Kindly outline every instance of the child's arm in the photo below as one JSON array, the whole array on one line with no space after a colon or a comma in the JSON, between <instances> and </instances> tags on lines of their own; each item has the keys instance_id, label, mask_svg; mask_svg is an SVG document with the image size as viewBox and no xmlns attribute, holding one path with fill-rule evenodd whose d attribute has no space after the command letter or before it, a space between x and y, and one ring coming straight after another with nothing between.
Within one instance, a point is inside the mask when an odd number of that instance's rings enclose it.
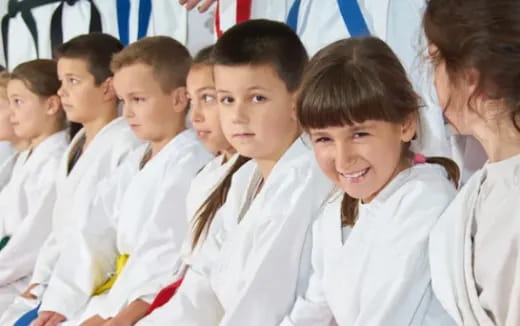
<instances>
[{"instance_id":1,"label":"child's arm","mask_svg":"<svg viewBox=\"0 0 520 326\"><path fill-rule=\"evenodd\" d=\"M0 252L0 286L11 283L19 279L30 275L35 263L40 248L50 232L52 212L56 196L55 179L59 164L59 158L49 160L41 169L38 169L31 177L31 183L24 186L24 192L19 194L19 201L28 200L28 211L19 218L23 219L15 232L9 236L11 237L8 243ZM6 212L12 214L16 214L16 212Z\"/></svg>"},{"instance_id":2,"label":"child's arm","mask_svg":"<svg viewBox=\"0 0 520 326\"><path fill-rule=\"evenodd\" d=\"M329 307L327 300L324 293L322 284L323 280L324 256L323 243L323 236L327 236L328 233L325 230L323 220L317 220L312 227L312 238L311 269L307 288L302 296L299 296L292 307L289 315L285 317L280 326L292 326L297 325L302 326L325 325L331 325L334 320L332 312ZM305 271L300 271L300 273L305 273ZM338 213L338 220L339 218L339 210ZM322 215L321 219L325 218ZM307 278L307 275L302 276Z\"/></svg>"},{"instance_id":3,"label":"child's arm","mask_svg":"<svg viewBox=\"0 0 520 326\"><path fill-rule=\"evenodd\" d=\"M143 217L143 227L135 246L130 255L128 262L116 282L110 293L110 304L99 314L105 318L119 316L122 310L132 309L127 303L143 302L148 304L152 302L157 293L170 281L172 276L180 266L180 257L182 245L186 236L188 228L185 205L187 193L193 177L207 159L200 161L191 154L186 154L181 158L172 161L171 165L166 168L162 183L157 190L157 198L152 205L149 214ZM125 230L118 230L119 233ZM134 314L139 315L139 311Z\"/></svg>"},{"instance_id":4,"label":"child's arm","mask_svg":"<svg viewBox=\"0 0 520 326\"><path fill-rule=\"evenodd\" d=\"M71 229L71 235L64 244L53 272L52 277L44 294L40 311L58 312L68 319L76 315L88 301L95 289L107 280L107 275L113 272L116 253L115 246L116 234L112 224L112 215L117 201L119 190L118 174L100 183L96 190L97 195L89 213L88 223L84 225L74 225Z\"/></svg>"}]
</instances>

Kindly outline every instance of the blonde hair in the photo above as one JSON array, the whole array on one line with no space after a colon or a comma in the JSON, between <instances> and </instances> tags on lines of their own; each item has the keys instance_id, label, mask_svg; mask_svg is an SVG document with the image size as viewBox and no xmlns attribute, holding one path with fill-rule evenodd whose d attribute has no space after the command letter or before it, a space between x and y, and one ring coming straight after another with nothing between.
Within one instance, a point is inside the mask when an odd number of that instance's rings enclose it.
<instances>
[{"instance_id":1,"label":"blonde hair","mask_svg":"<svg viewBox=\"0 0 520 326\"><path fill-rule=\"evenodd\" d=\"M192 62L191 57L187 49L180 43L172 38L164 36L145 37L144 38L128 46L114 56L111 63L111 69L114 74L122 68L135 64L142 63L151 66L155 77L164 92L170 92L176 88L186 86L186 79Z\"/></svg>"}]
</instances>

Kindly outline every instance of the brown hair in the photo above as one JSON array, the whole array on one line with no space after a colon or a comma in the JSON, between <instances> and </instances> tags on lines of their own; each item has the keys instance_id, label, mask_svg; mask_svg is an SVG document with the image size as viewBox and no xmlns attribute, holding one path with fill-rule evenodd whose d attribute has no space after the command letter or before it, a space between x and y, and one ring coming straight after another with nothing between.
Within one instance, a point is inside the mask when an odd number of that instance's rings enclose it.
<instances>
[{"instance_id":1,"label":"brown hair","mask_svg":"<svg viewBox=\"0 0 520 326\"><path fill-rule=\"evenodd\" d=\"M41 97L45 98L56 95L61 85L57 73L57 65L55 61L46 59L38 59L25 62L17 66L10 75L10 80L21 80L31 92Z\"/></svg>"},{"instance_id":2,"label":"brown hair","mask_svg":"<svg viewBox=\"0 0 520 326\"><path fill-rule=\"evenodd\" d=\"M164 36L155 36L151 37L146 37L138 41L131 44L125 48L112 59L111 68L114 73L123 68L134 64L141 63L151 66L155 76L162 89L165 93L169 93L176 88L186 86L186 80L189 69L191 65L191 57L187 49L180 43L172 38Z\"/></svg>"},{"instance_id":3,"label":"brown hair","mask_svg":"<svg viewBox=\"0 0 520 326\"><path fill-rule=\"evenodd\" d=\"M10 74L7 71L3 70L1 71L0 72L0 96L7 97L7 91L6 93L7 84L10 78Z\"/></svg>"},{"instance_id":4,"label":"brown hair","mask_svg":"<svg viewBox=\"0 0 520 326\"><path fill-rule=\"evenodd\" d=\"M58 60L62 58L82 59L87 65L88 70L95 80L95 85L99 86L102 83L108 78L112 76L112 73L110 69L110 63L112 56L122 50L123 46L120 41L111 35L100 33L91 33L78 36L59 46L55 51L55 58Z\"/></svg>"},{"instance_id":5,"label":"brown hair","mask_svg":"<svg viewBox=\"0 0 520 326\"><path fill-rule=\"evenodd\" d=\"M227 66L246 65L268 65L274 70L290 92L295 92L301 84L302 76L305 66L308 61L308 56L304 46L297 34L287 25L283 23L262 19L252 19L236 25L229 29L220 37L215 45L213 52L213 56L214 64Z\"/></svg>"},{"instance_id":6,"label":"brown hair","mask_svg":"<svg viewBox=\"0 0 520 326\"><path fill-rule=\"evenodd\" d=\"M212 54L214 47L214 45L210 45L200 50L195 56L192 63L193 65L197 65L201 64L202 65L211 65L213 64L212 59Z\"/></svg>"},{"instance_id":7,"label":"brown hair","mask_svg":"<svg viewBox=\"0 0 520 326\"><path fill-rule=\"evenodd\" d=\"M420 106L420 100L408 79L404 68L392 50L382 40L372 37L358 39L354 38L337 41L318 52L308 65L297 103L297 110L298 120L304 129L333 127L338 126L351 125L369 120L376 120L394 123L401 123L412 116L418 117L418 113ZM344 194L342 205L342 226L353 225L357 216L358 200ZM444 166L451 180L458 185L459 170L456 164L448 158L427 158L427 163L435 163ZM410 149L410 143L405 143L403 147L403 158L411 160L413 155Z\"/></svg>"},{"instance_id":8,"label":"brown hair","mask_svg":"<svg viewBox=\"0 0 520 326\"><path fill-rule=\"evenodd\" d=\"M198 210L193 223L193 234L192 249L196 247L197 243L201 240L203 233L207 233L208 230L217 212L226 201L228 192L231 185L232 177L236 171L251 159L239 155L225 177L206 200L204 202Z\"/></svg>"},{"instance_id":9,"label":"brown hair","mask_svg":"<svg viewBox=\"0 0 520 326\"><path fill-rule=\"evenodd\" d=\"M426 36L429 42L437 47L437 53L432 54L433 63L444 62L451 83L457 84L472 67L479 72L479 78L476 90L468 100L468 105L477 94L485 94L490 100L502 100L516 128L520 133L520 2L516 0L474 0L470 1L454 0L428 0L426 8L423 23Z\"/></svg>"}]
</instances>

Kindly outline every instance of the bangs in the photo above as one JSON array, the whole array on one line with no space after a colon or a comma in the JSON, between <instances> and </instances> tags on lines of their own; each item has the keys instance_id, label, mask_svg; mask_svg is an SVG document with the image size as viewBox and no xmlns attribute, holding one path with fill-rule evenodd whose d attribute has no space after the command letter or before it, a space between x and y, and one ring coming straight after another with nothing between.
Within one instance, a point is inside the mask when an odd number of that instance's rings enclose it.
<instances>
[{"instance_id":1,"label":"bangs","mask_svg":"<svg viewBox=\"0 0 520 326\"><path fill-rule=\"evenodd\" d=\"M392 100L387 97L387 90L379 75L375 70L369 67L347 62L336 62L336 63L321 65L309 66L298 100L297 115L301 126L305 129L321 129L329 127L337 127L359 123L369 120L380 120L392 122L400 122L392 114Z\"/></svg>"}]
</instances>

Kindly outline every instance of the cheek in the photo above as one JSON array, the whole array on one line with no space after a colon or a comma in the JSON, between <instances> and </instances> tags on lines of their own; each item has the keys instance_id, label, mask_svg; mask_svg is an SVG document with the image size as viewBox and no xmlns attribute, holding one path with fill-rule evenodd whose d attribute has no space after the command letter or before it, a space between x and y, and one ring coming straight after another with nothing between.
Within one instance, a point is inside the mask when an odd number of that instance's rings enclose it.
<instances>
[{"instance_id":1,"label":"cheek","mask_svg":"<svg viewBox=\"0 0 520 326\"><path fill-rule=\"evenodd\" d=\"M228 134L232 133L232 127L231 129L232 123L232 115L230 111L225 108L219 107L219 118L220 126L224 134Z\"/></svg>"},{"instance_id":2,"label":"cheek","mask_svg":"<svg viewBox=\"0 0 520 326\"><path fill-rule=\"evenodd\" d=\"M202 112L203 115L206 121L212 130L218 131L221 130L220 116L219 114L218 107L216 106L212 106L205 108Z\"/></svg>"},{"instance_id":3,"label":"cheek","mask_svg":"<svg viewBox=\"0 0 520 326\"><path fill-rule=\"evenodd\" d=\"M327 177L333 181L336 181L337 176L335 164L335 154L333 149L326 146L314 145L314 151L317 162L321 169Z\"/></svg>"},{"instance_id":4,"label":"cheek","mask_svg":"<svg viewBox=\"0 0 520 326\"><path fill-rule=\"evenodd\" d=\"M448 104L450 91L449 90L449 85L447 77L443 67L437 67L435 73L435 87L440 107L444 110L446 108Z\"/></svg>"}]
</instances>

